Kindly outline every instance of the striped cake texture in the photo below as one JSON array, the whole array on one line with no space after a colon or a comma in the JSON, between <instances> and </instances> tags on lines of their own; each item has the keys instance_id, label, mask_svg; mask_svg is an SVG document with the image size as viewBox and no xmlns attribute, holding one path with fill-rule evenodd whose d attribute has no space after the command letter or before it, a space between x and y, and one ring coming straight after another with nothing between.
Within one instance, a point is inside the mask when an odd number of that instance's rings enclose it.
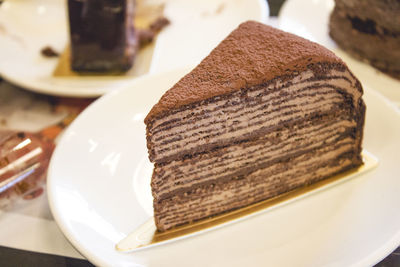
<instances>
[{"instance_id":1,"label":"striped cake texture","mask_svg":"<svg viewBox=\"0 0 400 267\"><path fill-rule=\"evenodd\" d=\"M362 164L361 153L365 110L361 85L343 62L331 52L319 45L296 36L250 20L242 24L224 40L194 69L164 94L145 119L147 130L147 143L150 159L154 164L151 186L154 199L154 216L157 228L161 231L249 205L324 179Z\"/></svg>"},{"instance_id":2,"label":"striped cake texture","mask_svg":"<svg viewBox=\"0 0 400 267\"><path fill-rule=\"evenodd\" d=\"M368 62L369 64L392 77L400 80L400 0L335 0L335 6L330 16L329 23L329 34L339 47L355 58Z\"/></svg>"}]
</instances>

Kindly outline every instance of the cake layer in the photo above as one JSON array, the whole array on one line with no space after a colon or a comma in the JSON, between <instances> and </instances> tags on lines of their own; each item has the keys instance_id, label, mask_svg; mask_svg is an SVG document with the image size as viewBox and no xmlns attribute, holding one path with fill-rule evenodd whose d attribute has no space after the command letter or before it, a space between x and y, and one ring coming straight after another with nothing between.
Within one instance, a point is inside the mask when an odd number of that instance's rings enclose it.
<instances>
[{"instance_id":1,"label":"cake layer","mask_svg":"<svg viewBox=\"0 0 400 267\"><path fill-rule=\"evenodd\" d=\"M270 131L265 135L259 138L242 142L235 143L225 147L217 148L207 153L201 153L183 159L155 165L152 181L152 190L153 196L156 201L169 197L181 192L189 191L198 186L206 184L225 181L239 175L245 175L259 168L265 167L284 158L293 156L317 149L327 144L334 144L342 139L352 135L357 130L357 123L350 116L339 109L335 109L328 115L322 116L319 114L313 118L309 118L297 121L293 124L282 125ZM359 144L354 140L354 149L360 149Z\"/></svg>"},{"instance_id":2,"label":"cake layer","mask_svg":"<svg viewBox=\"0 0 400 267\"><path fill-rule=\"evenodd\" d=\"M357 80L347 71L343 71L332 67L324 76L317 76L311 71L306 71L283 83L277 80L272 81L267 84L253 87L222 96L216 97L178 109L155 121L147 126L147 143L149 150L149 156L152 161L159 163L171 161L186 155L197 153L230 143L253 138L262 135L278 124L303 118L317 112L323 114L331 110L334 106L348 104L352 107L359 107L359 101L361 94Z\"/></svg>"},{"instance_id":3,"label":"cake layer","mask_svg":"<svg viewBox=\"0 0 400 267\"><path fill-rule=\"evenodd\" d=\"M378 69L396 78L400 78L400 20L393 19L400 16L400 1L357 1L356 6L354 1L336 1L336 5L330 17L330 35L342 49L358 59L364 60Z\"/></svg>"},{"instance_id":4,"label":"cake layer","mask_svg":"<svg viewBox=\"0 0 400 267\"><path fill-rule=\"evenodd\" d=\"M317 181L332 175L362 164L358 152L354 152L354 146L352 138L345 138L336 144L325 146L317 150L313 151L294 157L288 157L283 160L264 168L259 169L246 176L238 176L225 183L218 183L202 186L197 188L192 191L181 194L177 194L170 198L158 202L154 201L155 219L158 230L163 231L175 226L198 220L206 217L242 207L260 201L264 200L289 191L301 186L313 183Z\"/></svg>"},{"instance_id":5,"label":"cake layer","mask_svg":"<svg viewBox=\"0 0 400 267\"><path fill-rule=\"evenodd\" d=\"M301 38L255 22L247 22L242 24L223 41L195 68L164 94L145 118L149 156L155 167L151 181L155 221L158 230L164 231L173 227L249 205L315 182L362 164L361 149L365 111L361 85L343 62L327 49Z\"/></svg>"}]
</instances>

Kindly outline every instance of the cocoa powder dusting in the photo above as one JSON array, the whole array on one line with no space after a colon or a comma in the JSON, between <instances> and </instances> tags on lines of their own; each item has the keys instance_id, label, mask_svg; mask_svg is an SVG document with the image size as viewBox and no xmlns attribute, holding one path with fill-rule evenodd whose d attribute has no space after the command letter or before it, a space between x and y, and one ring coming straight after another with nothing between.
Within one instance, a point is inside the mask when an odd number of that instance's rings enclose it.
<instances>
[{"instance_id":1,"label":"cocoa powder dusting","mask_svg":"<svg viewBox=\"0 0 400 267\"><path fill-rule=\"evenodd\" d=\"M163 95L159 101L152 109L145 119L146 125L154 117L170 110L219 95L227 94L245 87L249 87L266 82L278 76L293 75L294 72L300 72L306 70L308 66L317 63L333 63L345 65L341 60L330 51L320 45L297 36L254 21L248 21L243 23L215 48L195 69L185 76Z\"/></svg>"}]
</instances>

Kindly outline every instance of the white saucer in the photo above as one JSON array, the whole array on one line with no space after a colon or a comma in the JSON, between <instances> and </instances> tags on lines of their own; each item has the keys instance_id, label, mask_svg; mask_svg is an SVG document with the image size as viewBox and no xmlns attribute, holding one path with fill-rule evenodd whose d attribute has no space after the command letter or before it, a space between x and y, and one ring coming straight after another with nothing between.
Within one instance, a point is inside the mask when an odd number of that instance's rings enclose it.
<instances>
[{"instance_id":1,"label":"white saucer","mask_svg":"<svg viewBox=\"0 0 400 267\"><path fill-rule=\"evenodd\" d=\"M357 60L353 58L337 47L333 40L329 37L328 28L329 16L334 6L334 0L315 0L311 1L297 0L287 0L282 7L279 14L279 28L286 31L290 32L319 43L332 50L347 63L349 67L353 72L362 82L364 86L375 89L394 102L400 107L400 80L397 80L379 71L368 64Z\"/></svg>"},{"instance_id":2,"label":"white saucer","mask_svg":"<svg viewBox=\"0 0 400 267\"><path fill-rule=\"evenodd\" d=\"M400 214L398 210L400 186L398 156L400 149L400 114L390 102L372 89L366 90L365 99L367 106L364 147L379 159L379 165L372 171L310 195L286 205L280 206L258 215L204 234L131 253L120 253L115 250L115 244L151 217L152 211L149 180L152 165L148 162L143 119L162 94L183 75L185 70L139 77L130 87L115 91L101 98L82 113L67 130L60 141L52 158L48 176L48 193L51 210L62 231L75 247L94 264L100 266L351 266L364 266L376 264L400 244Z\"/></svg>"},{"instance_id":3,"label":"white saucer","mask_svg":"<svg viewBox=\"0 0 400 267\"><path fill-rule=\"evenodd\" d=\"M266 0L239 0L235 1L217 0L167 0L165 6L165 15L171 20L171 24L163 30L156 41L155 48L151 47L140 52L136 58L134 67L129 71L128 75L120 76L73 77L69 78L54 77L52 74L58 62L58 58L47 58L42 56L40 52L43 47L50 46L60 53L64 50L68 42L66 0L6 0L0 7L0 75L10 82L22 87L36 92L53 95L80 97L95 97L116 89L125 86L134 79L148 72L155 72L181 66L194 65L206 55L220 41L234 28L243 21L251 19L265 22L270 14Z\"/></svg>"}]
</instances>

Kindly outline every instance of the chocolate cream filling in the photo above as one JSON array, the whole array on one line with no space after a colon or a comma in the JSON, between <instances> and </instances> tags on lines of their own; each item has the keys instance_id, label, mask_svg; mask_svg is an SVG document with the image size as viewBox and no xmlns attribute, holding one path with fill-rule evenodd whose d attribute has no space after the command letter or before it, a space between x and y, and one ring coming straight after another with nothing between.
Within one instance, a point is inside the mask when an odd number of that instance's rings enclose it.
<instances>
[{"instance_id":1,"label":"chocolate cream filling","mask_svg":"<svg viewBox=\"0 0 400 267\"><path fill-rule=\"evenodd\" d=\"M155 167L152 179L153 196L156 201L190 190L198 186L211 183L228 181L232 177L248 174L258 168L265 167L278 161L285 157L290 157L313 150L327 144L334 143L341 139L349 136L356 131L357 123L343 114L337 112L332 116L324 116L320 119L304 121L291 127L289 126L276 129L257 139L231 144L233 145L215 149L207 153L201 153L182 159L163 164L155 164Z\"/></svg>"},{"instance_id":2,"label":"chocolate cream filling","mask_svg":"<svg viewBox=\"0 0 400 267\"><path fill-rule=\"evenodd\" d=\"M190 106L190 109L186 107L157 120L152 124L148 126L148 146L151 160L158 163L168 162L188 154L198 153L219 146L242 140L254 138L267 132L271 127L291 120L300 119L315 112L324 113L328 112L336 105L346 104L358 107L361 94L358 87L357 81L349 72L332 69L327 75L319 79L315 77L313 71L306 71L283 83L276 81L265 86L259 86L235 92L225 96L219 96ZM346 88L353 88L348 92Z\"/></svg>"},{"instance_id":3,"label":"chocolate cream filling","mask_svg":"<svg viewBox=\"0 0 400 267\"><path fill-rule=\"evenodd\" d=\"M154 202L155 216L155 220L159 230L164 231L174 226L183 224L198 220L211 215L217 214L239 208L249 204L264 200L294 189L301 186L315 182L329 176L357 166L362 163L354 149L353 139L349 137L334 144L304 153L295 157L287 157L267 167L256 170L245 176L239 176L227 182L204 185L183 194L178 194L158 202Z\"/></svg>"},{"instance_id":4,"label":"chocolate cream filling","mask_svg":"<svg viewBox=\"0 0 400 267\"><path fill-rule=\"evenodd\" d=\"M305 71L284 82L277 81L205 100L169 113L153 122L148 129L150 145L155 167L152 178L152 193L154 197L155 218L158 229L162 231L172 227L241 207L269 198L303 185L308 184L361 164L361 146L363 121L365 107L361 99L362 91L358 82L349 71L333 68L322 77L316 75L311 71Z\"/></svg>"}]
</instances>

